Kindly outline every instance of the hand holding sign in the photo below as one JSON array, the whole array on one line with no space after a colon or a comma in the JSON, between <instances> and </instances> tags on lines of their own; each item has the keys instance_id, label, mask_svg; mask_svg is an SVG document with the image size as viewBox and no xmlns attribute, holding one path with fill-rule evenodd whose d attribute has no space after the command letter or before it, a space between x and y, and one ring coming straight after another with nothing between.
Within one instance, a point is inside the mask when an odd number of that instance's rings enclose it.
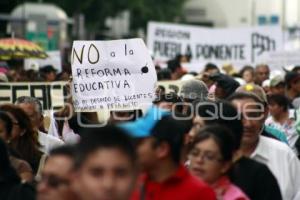
<instances>
[{"instance_id":1,"label":"hand holding sign","mask_svg":"<svg viewBox=\"0 0 300 200\"><path fill-rule=\"evenodd\" d=\"M130 39L126 40L102 41L74 41L71 57L72 61L72 71L73 81L72 88L75 110L85 110L94 111L100 109L107 109L114 110L138 108L140 104L151 103L154 97L155 85L157 80L156 73L152 60L144 43L141 39Z\"/></svg>"}]
</instances>

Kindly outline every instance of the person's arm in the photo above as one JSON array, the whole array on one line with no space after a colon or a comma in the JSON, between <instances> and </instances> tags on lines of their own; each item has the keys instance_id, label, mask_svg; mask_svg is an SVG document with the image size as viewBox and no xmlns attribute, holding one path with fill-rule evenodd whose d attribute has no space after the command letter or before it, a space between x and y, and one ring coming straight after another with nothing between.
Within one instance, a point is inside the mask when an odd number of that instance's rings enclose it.
<instances>
[{"instance_id":1,"label":"person's arm","mask_svg":"<svg viewBox=\"0 0 300 200\"><path fill-rule=\"evenodd\" d=\"M269 199L276 200L282 200L282 195L277 180L267 166L263 165L261 165L261 170L258 170L255 183L256 183L255 188L254 190L256 194L259 194L259 199L264 200L271 200Z\"/></svg>"}]
</instances>

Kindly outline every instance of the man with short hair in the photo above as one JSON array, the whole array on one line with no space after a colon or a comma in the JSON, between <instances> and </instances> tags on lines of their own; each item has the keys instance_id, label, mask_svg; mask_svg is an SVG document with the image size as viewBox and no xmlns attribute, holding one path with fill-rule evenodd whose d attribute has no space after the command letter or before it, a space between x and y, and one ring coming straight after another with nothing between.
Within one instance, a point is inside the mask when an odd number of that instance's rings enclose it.
<instances>
[{"instance_id":1,"label":"man with short hair","mask_svg":"<svg viewBox=\"0 0 300 200\"><path fill-rule=\"evenodd\" d=\"M285 81L287 85L286 91L286 95L290 101L290 102L296 109L299 108L300 104L300 74L295 72L287 72L285 77Z\"/></svg>"},{"instance_id":2,"label":"man with short hair","mask_svg":"<svg viewBox=\"0 0 300 200\"><path fill-rule=\"evenodd\" d=\"M275 176L279 184L283 199L288 200L296 200L300 198L300 163L295 153L285 144L281 142L261 135L262 134L265 120L269 113L264 110L263 103L255 93L247 92L249 93L241 92L240 93L236 93L229 98L232 103L238 110L241 115L244 128L243 135L241 142L241 151L245 157L247 156L257 161L267 165Z\"/></svg>"},{"instance_id":3,"label":"man with short hair","mask_svg":"<svg viewBox=\"0 0 300 200\"><path fill-rule=\"evenodd\" d=\"M285 95L285 84L284 77L280 76L282 75L278 75L274 77L270 80L270 93L273 95Z\"/></svg>"},{"instance_id":4,"label":"man with short hair","mask_svg":"<svg viewBox=\"0 0 300 200\"><path fill-rule=\"evenodd\" d=\"M37 186L37 193L38 191L37 200L75 200L77 199L74 193L70 187L72 170L73 168L75 153L73 146L62 146L51 150L51 151L49 156L42 171L41 176L39 182Z\"/></svg>"},{"instance_id":5,"label":"man with short hair","mask_svg":"<svg viewBox=\"0 0 300 200\"><path fill-rule=\"evenodd\" d=\"M194 125L189 134L191 141L196 135L200 129L208 125L219 124L227 127L232 130L233 135L235 138L235 144L236 142L235 150L236 150L233 163L228 175L231 181L241 189L245 192L250 199L269 200L269 199L276 200L282 200L281 194L279 186L275 177L266 165L246 157L239 153L239 150L243 133L243 125L236 108L228 102L224 101L220 101L218 102L195 102L195 116L193 122Z\"/></svg>"},{"instance_id":6,"label":"man with short hair","mask_svg":"<svg viewBox=\"0 0 300 200\"><path fill-rule=\"evenodd\" d=\"M128 200L136 183L137 171L135 146L131 138L121 130L118 127L111 126L100 128L84 128L81 139L76 147L75 168L72 183L72 187L74 191L78 196L80 200Z\"/></svg>"},{"instance_id":7,"label":"man with short hair","mask_svg":"<svg viewBox=\"0 0 300 200\"><path fill-rule=\"evenodd\" d=\"M38 135L38 140L41 145L41 149L40 149L43 153L48 154L52 148L65 144L62 140L61 140L53 136L47 134L39 130L39 127L42 126L44 117L43 116L43 109L41 104L39 100L33 97L26 96L22 96L18 98L17 99L15 103L15 104L19 106L20 108L24 110L31 120L33 127L37 133Z\"/></svg>"},{"instance_id":8,"label":"man with short hair","mask_svg":"<svg viewBox=\"0 0 300 200\"><path fill-rule=\"evenodd\" d=\"M193 200L200 199L211 200L215 200L216 198L213 190L203 182L192 176L188 171L181 163L181 155L183 144L183 139L185 132L185 127L183 127L180 120L176 120L166 111L153 106L144 117L134 122L121 124L120 127L126 131L129 134L137 138L138 142L137 150L139 158L139 163L144 173L140 180L139 185L131 199L136 200L142 199L149 200L149 199L156 200L165 199L180 200L184 199Z\"/></svg>"},{"instance_id":9,"label":"man with short hair","mask_svg":"<svg viewBox=\"0 0 300 200\"><path fill-rule=\"evenodd\" d=\"M255 69L255 84L259 85L260 87L264 81L268 79L269 79L270 71L269 66L265 64L259 64L261 65L257 65Z\"/></svg>"}]
</instances>

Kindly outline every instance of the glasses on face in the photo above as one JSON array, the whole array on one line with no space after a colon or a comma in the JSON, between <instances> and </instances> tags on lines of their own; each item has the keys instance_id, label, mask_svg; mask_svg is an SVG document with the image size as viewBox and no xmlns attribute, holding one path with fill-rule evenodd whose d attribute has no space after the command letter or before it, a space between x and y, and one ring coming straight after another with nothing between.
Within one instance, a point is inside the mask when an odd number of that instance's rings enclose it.
<instances>
[{"instance_id":1,"label":"glasses on face","mask_svg":"<svg viewBox=\"0 0 300 200\"><path fill-rule=\"evenodd\" d=\"M44 183L48 185L46 186L52 187L50 188L56 189L64 185L69 185L69 180L65 179L52 175L46 176L48 175L42 175L38 181L40 183Z\"/></svg>"},{"instance_id":2,"label":"glasses on face","mask_svg":"<svg viewBox=\"0 0 300 200\"><path fill-rule=\"evenodd\" d=\"M191 156L195 158L200 158L205 162L220 162L224 160L218 155L217 154L217 153L209 151L202 151L198 149L193 149L191 152Z\"/></svg>"}]
</instances>

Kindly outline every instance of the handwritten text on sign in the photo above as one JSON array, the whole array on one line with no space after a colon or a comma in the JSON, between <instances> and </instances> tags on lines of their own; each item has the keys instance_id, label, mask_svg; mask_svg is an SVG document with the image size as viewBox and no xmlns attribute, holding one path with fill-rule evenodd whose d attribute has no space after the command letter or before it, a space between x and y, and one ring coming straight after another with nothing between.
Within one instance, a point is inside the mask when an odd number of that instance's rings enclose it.
<instances>
[{"instance_id":1,"label":"handwritten text on sign","mask_svg":"<svg viewBox=\"0 0 300 200\"><path fill-rule=\"evenodd\" d=\"M74 41L71 57L72 63L73 88L72 89L74 106L76 110L95 111L101 109L117 110L138 108L142 104L151 103L154 97L155 85L157 79L156 74L152 60L144 43L141 39L130 39L126 40L100 41Z\"/></svg>"}]
</instances>

